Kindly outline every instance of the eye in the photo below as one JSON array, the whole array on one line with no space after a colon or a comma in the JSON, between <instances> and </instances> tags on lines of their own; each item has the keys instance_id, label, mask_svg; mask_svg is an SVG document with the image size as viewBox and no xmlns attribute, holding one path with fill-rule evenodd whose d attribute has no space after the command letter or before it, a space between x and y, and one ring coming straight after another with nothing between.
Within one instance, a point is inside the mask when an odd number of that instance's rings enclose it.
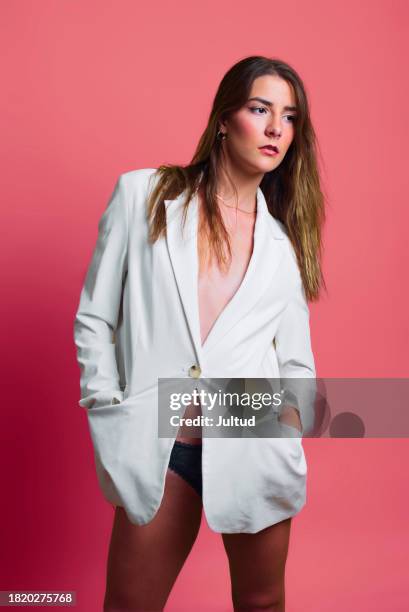
<instances>
[{"instance_id":1,"label":"eye","mask_svg":"<svg viewBox=\"0 0 409 612\"><path fill-rule=\"evenodd\" d=\"M267 109L264 107L250 107L250 110L253 111L261 110L267 112ZM254 113L256 114L260 114L260 113ZM264 113L261 113L261 115L262 114Z\"/></svg>"},{"instance_id":2,"label":"eye","mask_svg":"<svg viewBox=\"0 0 409 612\"><path fill-rule=\"evenodd\" d=\"M250 111L254 113L255 114L265 114L269 111L264 107L249 107ZM288 115L284 116L289 120L290 123L294 123L296 119L296 115ZM257 111L265 111L261 113L256 112Z\"/></svg>"}]
</instances>

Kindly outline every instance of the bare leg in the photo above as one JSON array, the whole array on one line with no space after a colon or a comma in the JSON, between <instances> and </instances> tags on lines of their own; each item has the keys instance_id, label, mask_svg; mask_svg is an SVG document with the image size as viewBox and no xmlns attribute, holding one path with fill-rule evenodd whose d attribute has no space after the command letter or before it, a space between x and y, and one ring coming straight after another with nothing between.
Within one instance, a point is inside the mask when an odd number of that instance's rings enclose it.
<instances>
[{"instance_id":1,"label":"bare leg","mask_svg":"<svg viewBox=\"0 0 409 612\"><path fill-rule=\"evenodd\" d=\"M199 531L202 512L202 500L193 488L176 473L168 469L166 477L164 497L157 513L150 523L141 526L132 524L127 517L123 507L116 507L109 551L107 570L107 581L103 612L134 612L159 611L163 609L176 579L187 558Z\"/></svg>"},{"instance_id":2,"label":"bare leg","mask_svg":"<svg viewBox=\"0 0 409 612\"><path fill-rule=\"evenodd\" d=\"M291 517L253 534L240 533L236 534L222 534L224 546L228 556L231 580L232 598L235 612L254 612L260 610L272 612L285 612L285 590L284 586L285 568L288 550L291 522Z\"/></svg>"}]
</instances>

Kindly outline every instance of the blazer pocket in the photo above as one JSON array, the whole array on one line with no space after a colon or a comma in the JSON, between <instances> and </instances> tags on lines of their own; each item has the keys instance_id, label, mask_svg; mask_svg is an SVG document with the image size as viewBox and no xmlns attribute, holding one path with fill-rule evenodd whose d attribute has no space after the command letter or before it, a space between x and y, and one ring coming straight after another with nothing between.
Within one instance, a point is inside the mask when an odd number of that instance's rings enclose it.
<instances>
[{"instance_id":1,"label":"blazer pocket","mask_svg":"<svg viewBox=\"0 0 409 612\"><path fill-rule=\"evenodd\" d=\"M302 432L297 428L291 425L279 421L279 426L282 438L302 438Z\"/></svg>"},{"instance_id":2,"label":"blazer pocket","mask_svg":"<svg viewBox=\"0 0 409 612\"><path fill-rule=\"evenodd\" d=\"M121 390L116 392L113 396L111 401L111 405L115 405L123 403L128 396L128 384L124 385L126 386L121 386Z\"/></svg>"},{"instance_id":3,"label":"blazer pocket","mask_svg":"<svg viewBox=\"0 0 409 612\"><path fill-rule=\"evenodd\" d=\"M90 413L105 409L108 409L115 406L122 404L124 399L124 392L120 390L115 390L112 395L105 399L95 400L91 406L87 408L87 412Z\"/></svg>"}]
</instances>

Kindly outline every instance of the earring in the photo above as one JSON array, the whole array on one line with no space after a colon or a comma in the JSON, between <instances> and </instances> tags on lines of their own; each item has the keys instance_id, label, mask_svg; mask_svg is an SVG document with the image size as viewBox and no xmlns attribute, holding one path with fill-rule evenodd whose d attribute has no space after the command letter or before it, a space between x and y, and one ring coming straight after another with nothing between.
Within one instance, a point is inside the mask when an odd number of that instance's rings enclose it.
<instances>
[{"instance_id":1,"label":"earring","mask_svg":"<svg viewBox=\"0 0 409 612\"><path fill-rule=\"evenodd\" d=\"M227 138L227 134L223 132L220 129L217 133L217 138L220 138L218 139L223 140Z\"/></svg>"}]
</instances>

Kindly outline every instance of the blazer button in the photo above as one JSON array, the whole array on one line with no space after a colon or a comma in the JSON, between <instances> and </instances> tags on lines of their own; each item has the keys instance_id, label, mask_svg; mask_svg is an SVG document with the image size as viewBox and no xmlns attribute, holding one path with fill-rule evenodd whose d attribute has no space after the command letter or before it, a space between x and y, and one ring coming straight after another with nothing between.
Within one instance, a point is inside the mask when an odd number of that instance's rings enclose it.
<instances>
[{"instance_id":1,"label":"blazer button","mask_svg":"<svg viewBox=\"0 0 409 612\"><path fill-rule=\"evenodd\" d=\"M194 364L189 369L189 376L193 378L199 378L201 374L201 369L198 365Z\"/></svg>"}]
</instances>

